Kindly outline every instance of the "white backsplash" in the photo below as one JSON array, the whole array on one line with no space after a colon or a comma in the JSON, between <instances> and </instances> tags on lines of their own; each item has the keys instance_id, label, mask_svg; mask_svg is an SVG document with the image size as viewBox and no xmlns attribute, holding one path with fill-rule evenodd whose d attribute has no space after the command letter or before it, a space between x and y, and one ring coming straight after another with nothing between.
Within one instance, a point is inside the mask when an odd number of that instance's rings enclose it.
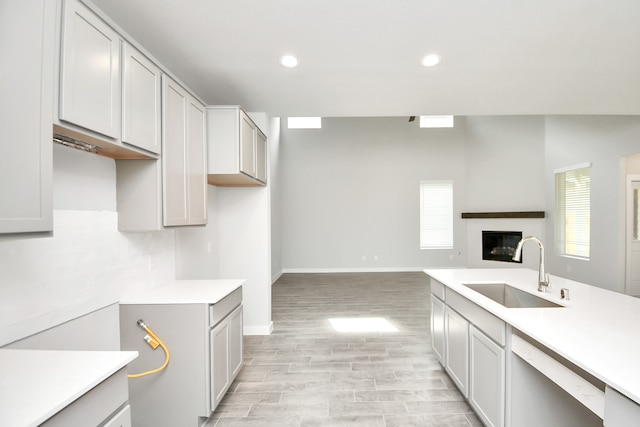
<instances>
[{"instance_id":1,"label":"white backsplash","mask_svg":"<svg viewBox=\"0 0 640 427\"><path fill-rule=\"evenodd\" d=\"M123 295L152 288L175 278L175 236L173 230L142 233L122 233L117 230L117 213L111 211L54 210L54 236L15 236L0 238L0 346L80 316L118 301Z\"/></svg>"}]
</instances>

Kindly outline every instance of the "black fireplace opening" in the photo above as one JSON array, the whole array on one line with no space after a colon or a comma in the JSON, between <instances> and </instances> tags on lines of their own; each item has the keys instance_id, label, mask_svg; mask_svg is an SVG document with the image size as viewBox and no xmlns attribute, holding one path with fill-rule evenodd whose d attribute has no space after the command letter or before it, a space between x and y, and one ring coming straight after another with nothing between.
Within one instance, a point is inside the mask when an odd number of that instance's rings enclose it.
<instances>
[{"instance_id":1,"label":"black fireplace opening","mask_svg":"<svg viewBox=\"0 0 640 427\"><path fill-rule=\"evenodd\" d=\"M514 261L513 258L518 243L522 238L522 232L514 231L482 231L482 259L486 260L506 262L522 263L522 256L520 261Z\"/></svg>"}]
</instances>

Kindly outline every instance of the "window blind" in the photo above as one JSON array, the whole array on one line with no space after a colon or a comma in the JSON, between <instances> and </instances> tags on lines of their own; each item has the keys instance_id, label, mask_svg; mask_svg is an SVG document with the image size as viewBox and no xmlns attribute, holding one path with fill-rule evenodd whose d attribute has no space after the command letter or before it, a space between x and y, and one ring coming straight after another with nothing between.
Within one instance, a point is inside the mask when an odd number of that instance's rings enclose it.
<instances>
[{"instance_id":1,"label":"window blind","mask_svg":"<svg viewBox=\"0 0 640 427\"><path fill-rule=\"evenodd\" d=\"M453 181L421 181L420 186L420 249L444 249L453 247Z\"/></svg>"},{"instance_id":2,"label":"window blind","mask_svg":"<svg viewBox=\"0 0 640 427\"><path fill-rule=\"evenodd\" d=\"M555 171L556 197L555 222L555 240L556 252L561 255L573 256L588 259L590 254L590 163Z\"/></svg>"}]
</instances>

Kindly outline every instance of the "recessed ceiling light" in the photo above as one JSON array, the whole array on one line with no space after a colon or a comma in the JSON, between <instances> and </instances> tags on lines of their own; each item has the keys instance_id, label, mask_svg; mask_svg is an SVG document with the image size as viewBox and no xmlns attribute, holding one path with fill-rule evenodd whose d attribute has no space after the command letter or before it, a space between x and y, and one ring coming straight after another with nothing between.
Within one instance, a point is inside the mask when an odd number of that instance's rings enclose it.
<instances>
[{"instance_id":1,"label":"recessed ceiling light","mask_svg":"<svg viewBox=\"0 0 640 427\"><path fill-rule=\"evenodd\" d=\"M298 60L295 56L289 55L285 55L280 58L280 63L285 67L292 68L297 66L298 64Z\"/></svg>"},{"instance_id":2,"label":"recessed ceiling light","mask_svg":"<svg viewBox=\"0 0 640 427\"><path fill-rule=\"evenodd\" d=\"M440 61L440 57L437 55L433 54L429 54L422 59L422 65L426 67L431 67L437 65Z\"/></svg>"}]
</instances>

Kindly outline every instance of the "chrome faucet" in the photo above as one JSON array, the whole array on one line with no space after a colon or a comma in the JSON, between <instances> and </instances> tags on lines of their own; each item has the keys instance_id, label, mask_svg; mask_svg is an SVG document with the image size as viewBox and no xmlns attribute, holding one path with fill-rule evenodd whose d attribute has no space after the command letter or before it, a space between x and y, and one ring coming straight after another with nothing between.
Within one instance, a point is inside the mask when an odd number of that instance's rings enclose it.
<instances>
[{"instance_id":1,"label":"chrome faucet","mask_svg":"<svg viewBox=\"0 0 640 427\"><path fill-rule=\"evenodd\" d=\"M544 248L543 244L537 237L533 236L527 236L529 237L522 238L517 245L515 253L513 257L513 261L520 261L521 257L522 248L525 242L531 240L537 242L539 247L540 251L538 278L538 292L546 292L549 287L550 287L549 274L544 272Z\"/></svg>"}]
</instances>

